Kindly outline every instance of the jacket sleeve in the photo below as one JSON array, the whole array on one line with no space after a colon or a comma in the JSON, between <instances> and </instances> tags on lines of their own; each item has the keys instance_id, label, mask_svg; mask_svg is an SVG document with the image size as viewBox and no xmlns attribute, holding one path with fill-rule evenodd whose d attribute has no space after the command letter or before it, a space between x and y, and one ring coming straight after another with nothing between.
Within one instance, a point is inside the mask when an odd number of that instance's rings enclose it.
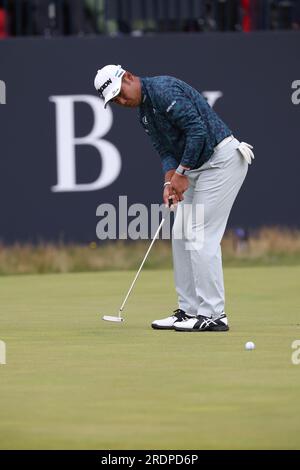
<instances>
[{"instance_id":1,"label":"jacket sleeve","mask_svg":"<svg viewBox=\"0 0 300 470\"><path fill-rule=\"evenodd\" d=\"M146 130L147 134L150 138L153 146L155 150L159 155L161 160L163 173L165 174L170 170L175 169L177 168L179 163L178 162L172 154L171 154L167 151L162 143L160 138L158 132L153 132L153 130L150 134L145 128L142 123L141 123L144 129Z\"/></svg>"},{"instance_id":2,"label":"jacket sleeve","mask_svg":"<svg viewBox=\"0 0 300 470\"><path fill-rule=\"evenodd\" d=\"M159 139L157 135L150 134L152 135L150 137L154 148L158 153L160 157L161 160L163 173L165 174L169 171L177 168L178 166L178 162L172 155L167 152L166 152Z\"/></svg>"},{"instance_id":3,"label":"jacket sleeve","mask_svg":"<svg viewBox=\"0 0 300 470\"><path fill-rule=\"evenodd\" d=\"M172 87L165 93L160 92L159 101L160 110L170 122L184 134L185 138L185 146L181 161L181 164L192 169L196 166L197 162L205 141L206 131L205 125L197 108L191 99L181 90L176 87Z\"/></svg>"}]
</instances>

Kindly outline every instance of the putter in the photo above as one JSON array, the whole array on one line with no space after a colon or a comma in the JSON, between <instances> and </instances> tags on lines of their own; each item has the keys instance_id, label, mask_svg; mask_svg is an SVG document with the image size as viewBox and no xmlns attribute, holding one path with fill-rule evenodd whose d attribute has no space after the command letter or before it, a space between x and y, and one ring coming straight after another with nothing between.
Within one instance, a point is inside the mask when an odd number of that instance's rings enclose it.
<instances>
[{"instance_id":1,"label":"putter","mask_svg":"<svg viewBox=\"0 0 300 470\"><path fill-rule=\"evenodd\" d=\"M125 320L124 319L121 315L127 300L132 290L145 262L152 247L165 221L165 218L162 218L161 222L158 228L148 249L140 266L132 283L122 304L120 308L117 316L113 316L105 315L102 318L103 320L111 322L122 322ZM172 206L173 202L172 198L169 198L169 208Z\"/></svg>"}]
</instances>

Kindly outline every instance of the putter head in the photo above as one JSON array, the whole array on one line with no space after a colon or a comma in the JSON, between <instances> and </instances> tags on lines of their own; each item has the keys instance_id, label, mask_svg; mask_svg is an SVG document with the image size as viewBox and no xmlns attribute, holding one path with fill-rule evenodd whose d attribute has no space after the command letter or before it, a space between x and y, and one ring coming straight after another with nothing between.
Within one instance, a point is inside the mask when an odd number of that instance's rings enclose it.
<instances>
[{"instance_id":1,"label":"putter head","mask_svg":"<svg viewBox=\"0 0 300 470\"><path fill-rule=\"evenodd\" d=\"M122 322L125 320L121 317L117 316L110 316L106 315L102 317L103 320L113 322Z\"/></svg>"}]
</instances>

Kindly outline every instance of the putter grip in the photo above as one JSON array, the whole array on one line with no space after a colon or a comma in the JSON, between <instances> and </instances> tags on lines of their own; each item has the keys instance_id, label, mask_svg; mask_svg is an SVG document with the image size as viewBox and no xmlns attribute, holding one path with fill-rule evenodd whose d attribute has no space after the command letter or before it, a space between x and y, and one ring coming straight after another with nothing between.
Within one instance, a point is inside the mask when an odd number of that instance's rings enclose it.
<instances>
[{"instance_id":1,"label":"putter grip","mask_svg":"<svg viewBox=\"0 0 300 470\"><path fill-rule=\"evenodd\" d=\"M168 207L170 208L171 207L173 203L173 199L171 198L169 198L168 201Z\"/></svg>"}]
</instances>

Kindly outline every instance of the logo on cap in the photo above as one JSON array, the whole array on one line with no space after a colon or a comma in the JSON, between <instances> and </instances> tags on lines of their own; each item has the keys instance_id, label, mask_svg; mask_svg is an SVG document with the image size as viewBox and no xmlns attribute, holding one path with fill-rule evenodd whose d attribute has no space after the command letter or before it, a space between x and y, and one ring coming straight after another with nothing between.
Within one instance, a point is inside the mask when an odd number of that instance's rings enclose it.
<instances>
[{"instance_id":1,"label":"logo on cap","mask_svg":"<svg viewBox=\"0 0 300 470\"><path fill-rule=\"evenodd\" d=\"M110 85L108 84L112 84L112 80L110 79L108 79L98 90L99 93L102 98L103 98L103 92L107 87L108 86Z\"/></svg>"}]
</instances>

